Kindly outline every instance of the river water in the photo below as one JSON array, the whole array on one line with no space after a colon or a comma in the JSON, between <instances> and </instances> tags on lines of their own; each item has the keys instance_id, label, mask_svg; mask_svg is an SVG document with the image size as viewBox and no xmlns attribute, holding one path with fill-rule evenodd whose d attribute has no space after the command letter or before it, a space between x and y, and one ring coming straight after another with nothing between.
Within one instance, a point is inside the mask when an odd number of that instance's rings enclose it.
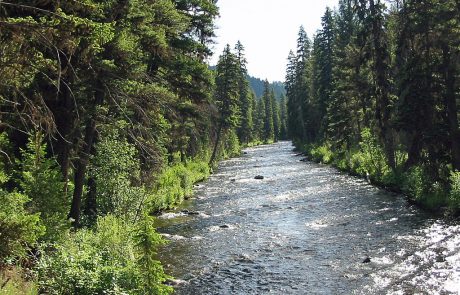
<instances>
[{"instance_id":1,"label":"river water","mask_svg":"<svg viewBox=\"0 0 460 295\"><path fill-rule=\"evenodd\" d=\"M195 198L185 203L181 211L164 213L157 220L158 230L171 242L159 250L159 257L168 273L177 278L176 294L460 294L460 225L432 216L408 204L403 197L378 189L357 178L346 175L328 166L300 161L301 157L295 155L290 141L247 149L242 157L222 162L214 175L196 188ZM265 176L263 180L253 179L257 175Z\"/></svg>"}]
</instances>

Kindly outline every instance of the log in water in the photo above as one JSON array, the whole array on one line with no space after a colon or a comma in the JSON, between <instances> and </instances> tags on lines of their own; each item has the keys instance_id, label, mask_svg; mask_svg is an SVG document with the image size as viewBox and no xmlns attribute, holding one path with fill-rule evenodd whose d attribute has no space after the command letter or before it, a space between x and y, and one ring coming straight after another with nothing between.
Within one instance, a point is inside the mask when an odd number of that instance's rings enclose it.
<instances>
[{"instance_id":1,"label":"log in water","mask_svg":"<svg viewBox=\"0 0 460 295\"><path fill-rule=\"evenodd\" d=\"M159 255L168 273L178 278L177 294L390 294L458 294L460 290L460 226L431 216L408 204L403 197L376 188L359 179L343 174L332 168L314 163L304 162L293 152L291 142L282 142L276 144L247 149L243 157L222 162L215 174L196 189L196 198L186 203L183 211L166 213L158 218L158 228L171 242L160 250ZM264 179L255 179L259 174Z\"/></svg>"}]
</instances>

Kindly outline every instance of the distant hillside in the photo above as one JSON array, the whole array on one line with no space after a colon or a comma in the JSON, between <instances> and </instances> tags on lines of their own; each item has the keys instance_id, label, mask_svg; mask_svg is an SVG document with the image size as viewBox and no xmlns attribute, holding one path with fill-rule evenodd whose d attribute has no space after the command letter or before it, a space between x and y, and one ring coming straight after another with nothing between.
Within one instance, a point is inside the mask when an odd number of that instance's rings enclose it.
<instances>
[{"instance_id":1,"label":"distant hillside","mask_svg":"<svg viewBox=\"0 0 460 295\"><path fill-rule=\"evenodd\" d=\"M248 79L251 87L254 91L257 97L261 97L263 95L264 81L264 80L248 75ZM276 81L271 83L270 84L272 88L273 88L275 92L275 96L277 99L286 94L286 93L283 82ZM208 67L212 70L215 70L215 66Z\"/></svg>"},{"instance_id":2,"label":"distant hillside","mask_svg":"<svg viewBox=\"0 0 460 295\"><path fill-rule=\"evenodd\" d=\"M250 76L248 76L248 79L252 88L257 96L257 97L261 97L263 95L264 81L264 80ZM271 85L272 89L273 87L275 93L275 97L278 98L281 96L286 94L284 86L284 83L280 82L275 82L271 83Z\"/></svg>"}]
</instances>

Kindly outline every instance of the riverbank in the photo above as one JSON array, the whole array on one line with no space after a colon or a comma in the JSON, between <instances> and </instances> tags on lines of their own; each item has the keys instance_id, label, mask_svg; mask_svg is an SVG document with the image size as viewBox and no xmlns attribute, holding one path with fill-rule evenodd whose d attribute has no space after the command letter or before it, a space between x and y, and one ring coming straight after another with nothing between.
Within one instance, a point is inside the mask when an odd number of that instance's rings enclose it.
<instances>
[{"instance_id":1,"label":"riverbank","mask_svg":"<svg viewBox=\"0 0 460 295\"><path fill-rule=\"evenodd\" d=\"M332 150L331 145L326 143L322 145L296 145L296 150L301 153L309 160L318 163L330 165L343 172L366 179L370 183L386 190L404 195L409 202L416 205L425 210L437 215L443 215L450 218L458 218L460 211L460 172L444 172L444 177L434 181L431 180L425 175L423 167L419 165L406 170L403 169L403 163L404 155L400 155L399 164L395 170L390 169L386 163L384 154L377 145L371 146L368 145L364 148L345 153L337 153Z\"/></svg>"},{"instance_id":2,"label":"riverbank","mask_svg":"<svg viewBox=\"0 0 460 295\"><path fill-rule=\"evenodd\" d=\"M158 229L170 242L158 249L158 257L165 267L165 271L177 279L176 294L267 294L378 294L410 290L424 294L455 294L456 270L460 262L456 254L460 248L460 228L408 204L404 199L370 185L361 179L349 176L330 167L311 162L301 163L289 142L281 142L244 150L244 156L223 161L215 172L195 189L195 197L185 202L183 207L176 214L166 213L159 217ZM255 175L264 175L264 180L255 179ZM370 262L362 263L368 257Z\"/></svg>"}]
</instances>

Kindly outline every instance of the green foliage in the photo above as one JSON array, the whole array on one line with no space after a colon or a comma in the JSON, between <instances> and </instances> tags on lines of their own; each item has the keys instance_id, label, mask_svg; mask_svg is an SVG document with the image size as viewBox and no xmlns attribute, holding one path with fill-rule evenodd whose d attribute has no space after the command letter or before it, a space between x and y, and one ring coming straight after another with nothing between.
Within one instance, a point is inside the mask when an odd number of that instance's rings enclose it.
<instances>
[{"instance_id":1,"label":"green foliage","mask_svg":"<svg viewBox=\"0 0 460 295\"><path fill-rule=\"evenodd\" d=\"M266 80L264 86L264 93L262 99L264 101L265 111L264 121L263 128L263 136L261 139L266 143L273 142L275 136L274 132L273 111L273 107L272 103L274 99L274 95L273 90L271 90L269 85L268 80Z\"/></svg>"},{"instance_id":2,"label":"green foliage","mask_svg":"<svg viewBox=\"0 0 460 295\"><path fill-rule=\"evenodd\" d=\"M40 220L40 213L31 214L26 208L30 200L27 196L16 191L8 191L5 185L10 179L4 168L4 161L0 157L0 264L4 263L8 260L23 257L30 248L36 245L37 240L44 234L45 229ZM0 152L6 150L9 145L8 136L4 133L0 133ZM6 161L11 161L12 159L7 158Z\"/></svg>"},{"instance_id":3,"label":"green foliage","mask_svg":"<svg viewBox=\"0 0 460 295\"><path fill-rule=\"evenodd\" d=\"M25 209L26 205L30 200L28 197L17 192L8 192L0 187L0 263L4 262L8 258L12 258L23 257L30 248L36 245L37 240L44 234L45 228L42 224L39 217L39 213L31 214ZM3 186L4 182L0 182L0 186Z\"/></svg>"},{"instance_id":4,"label":"green foliage","mask_svg":"<svg viewBox=\"0 0 460 295\"><path fill-rule=\"evenodd\" d=\"M240 155L241 150L239 141L235 131L233 130L229 130L226 134L224 144L223 142L224 147L223 152L223 157L226 158L235 157Z\"/></svg>"},{"instance_id":5,"label":"green foliage","mask_svg":"<svg viewBox=\"0 0 460 295\"><path fill-rule=\"evenodd\" d=\"M140 182L140 165L135 146L131 144L115 130L111 130L109 134L103 138L96 144L96 153L91 171L91 174L94 178L97 184L97 210L100 215L112 214L120 218L132 221L140 217L142 206L146 198L146 193L143 187L138 185Z\"/></svg>"},{"instance_id":6,"label":"green foliage","mask_svg":"<svg viewBox=\"0 0 460 295\"><path fill-rule=\"evenodd\" d=\"M207 178L209 174L209 167L206 161L190 161L185 164L183 163L179 163L165 169L160 175L154 186L153 191L149 192L149 210L155 212L164 209L170 208L183 201L187 197L191 196L193 187L194 184Z\"/></svg>"},{"instance_id":7,"label":"green foliage","mask_svg":"<svg viewBox=\"0 0 460 295\"><path fill-rule=\"evenodd\" d=\"M450 179L450 189L449 198L450 206L454 209L458 211L460 208L460 172L456 171L457 172L451 172Z\"/></svg>"},{"instance_id":8,"label":"green foliage","mask_svg":"<svg viewBox=\"0 0 460 295\"><path fill-rule=\"evenodd\" d=\"M326 164L331 164L334 158L334 155L329 144L327 144L327 143L322 145L308 149L310 155L314 161L320 162Z\"/></svg>"},{"instance_id":9,"label":"green foliage","mask_svg":"<svg viewBox=\"0 0 460 295\"><path fill-rule=\"evenodd\" d=\"M139 294L170 294L173 288L163 285L163 283L167 277L164 273L160 262L155 259L157 254L156 251L158 245L166 243L159 234L158 234L153 226L153 222L152 217L144 216L143 220L138 223L134 236L135 243L138 253L136 262L142 274Z\"/></svg>"},{"instance_id":10,"label":"green foliage","mask_svg":"<svg viewBox=\"0 0 460 295\"><path fill-rule=\"evenodd\" d=\"M42 221L46 228L46 232L42 239L49 241L59 240L59 236L71 225L67 221L67 212L70 203L68 197L64 191L64 183L55 158L46 158L46 145L42 134L38 132L30 136L26 149L21 150L22 161L20 162L21 172L21 177L20 184L23 194L29 197L31 202L29 207L32 212L39 213Z\"/></svg>"},{"instance_id":11,"label":"green foliage","mask_svg":"<svg viewBox=\"0 0 460 295\"><path fill-rule=\"evenodd\" d=\"M239 107L239 89L240 65L236 55L231 52L229 44L227 45L223 53L220 57L217 65L215 81L216 81L216 103L219 109L221 118L220 121L224 130L238 126L240 112Z\"/></svg>"},{"instance_id":12,"label":"green foliage","mask_svg":"<svg viewBox=\"0 0 460 295\"><path fill-rule=\"evenodd\" d=\"M427 166L418 165L413 167L408 171L404 174L403 191L420 203L422 205L428 208L432 209L436 209L441 207L447 205L447 197L448 195L445 186L440 182L432 179L430 174L427 170Z\"/></svg>"},{"instance_id":13,"label":"green foliage","mask_svg":"<svg viewBox=\"0 0 460 295\"><path fill-rule=\"evenodd\" d=\"M366 128L362 131L361 136L362 139L359 145L360 147L360 151L354 154L351 160L352 162L352 168L359 174L364 176L369 175L374 178L378 181L382 181L384 175L390 172L390 170L386 163L385 155L382 148L379 143L377 138L372 134L371 130Z\"/></svg>"},{"instance_id":14,"label":"green foliage","mask_svg":"<svg viewBox=\"0 0 460 295\"><path fill-rule=\"evenodd\" d=\"M50 252L42 251L38 267L38 276L41 293L62 295L69 294L168 294L173 290L162 284L166 278L158 261L153 259L154 249L163 241L150 225L144 223L150 220L139 223L138 227L132 225L113 216L99 217L94 231L85 229L72 233L55 246L54 250ZM145 266L146 261L151 262L152 266Z\"/></svg>"}]
</instances>

